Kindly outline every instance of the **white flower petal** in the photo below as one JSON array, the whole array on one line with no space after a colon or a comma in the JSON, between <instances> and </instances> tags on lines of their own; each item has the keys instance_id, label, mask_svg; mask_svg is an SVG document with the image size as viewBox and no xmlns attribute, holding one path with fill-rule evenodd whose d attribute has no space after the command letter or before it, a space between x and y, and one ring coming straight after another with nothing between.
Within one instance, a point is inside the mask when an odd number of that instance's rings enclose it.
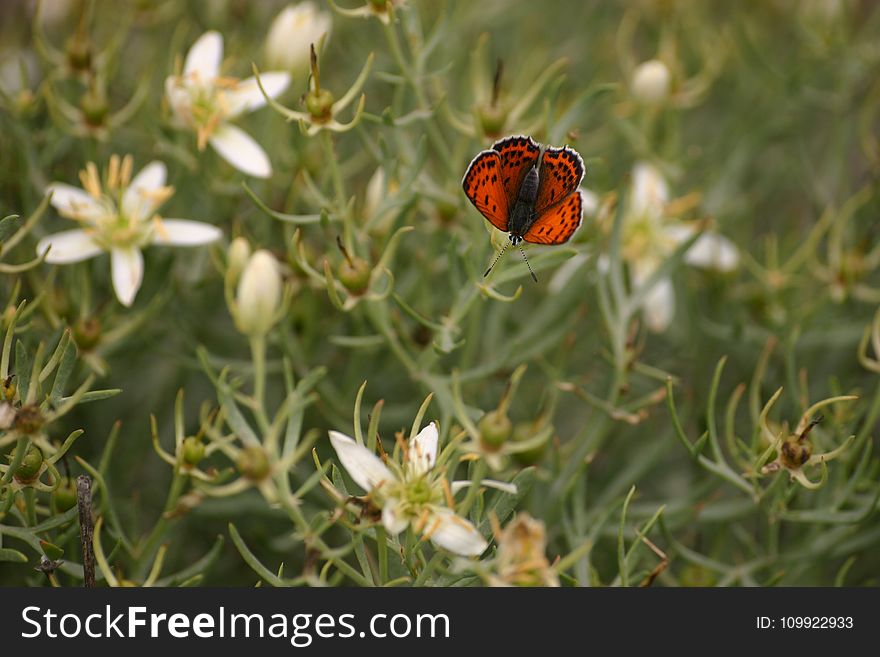
<instances>
[{"instance_id":1,"label":"white flower petal","mask_svg":"<svg viewBox=\"0 0 880 657\"><path fill-rule=\"evenodd\" d=\"M38 243L36 249L38 255L43 255L51 245L51 249L46 258L46 262L53 264L66 264L73 263L88 259L100 254L102 250L87 233L79 229L74 229L53 234L42 238Z\"/></svg>"},{"instance_id":2,"label":"white flower petal","mask_svg":"<svg viewBox=\"0 0 880 657\"><path fill-rule=\"evenodd\" d=\"M739 264L739 253L737 247L729 240L721 235L713 233L703 233L685 254L684 261L694 266L710 268L725 272L735 270Z\"/></svg>"},{"instance_id":3,"label":"white flower petal","mask_svg":"<svg viewBox=\"0 0 880 657\"><path fill-rule=\"evenodd\" d=\"M337 431L329 431L330 441L341 463L352 479L362 488L368 492L378 487L384 482L391 482L396 479L392 473L378 457L361 445L357 444L353 439Z\"/></svg>"},{"instance_id":4,"label":"white flower petal","mask_svg":"<svg viewBox=\"0 0 880 657\"><path fill-rule=\"evenodd\" d=\"M47 186L47 193L52 192L51 204L65 217L90 221L94 221L105 213L102 205L82 189L62 183L52 183Z\"/></svg>"},{"instance_id":5,"label":"white flower petal","mask_svg":"<svg viewBox=\"0 0 880 657\"><path fill-rule=\"evenodd\" d=\"M167 174L166 166L161 161L153 161L146 166L134 177L122 197L122 208L125 215L138 221L149 219L159 206L153 193L165 185Z\"/></svg>"},{"instance_id":6,"label":"white flower petal","mask_svg":"<svg viewBox=\"0 0 880 657\"><path fill-rule=\"evenodd\" d=\"M181 219L163 219L158 224L152 239L153 244L176 246L196 246L211 243L220 239L223 234L220 228L203 222Z\"/></svg>"},{"instance_id":7,"label":"white flower petal","mask_svg":"<svg viewBox=\"0 0 880 657\"><path fill-rule=\"evenodd\" d=\"M398 500L394 499L388 499L384 504L382 510L382 523L388 533L395 536L405 529L409 522L400 514L400 504Z\"/></svg>"},{"instance_id":8,"label":"white flower petal","mask_svg":"<svg viewBox=\"0 0 880 657\"><path fill-rule=\"evenodd\" d=\"M652 331L657 333L665 331L671 323L675 310L674 289L670 278L661 278L649 291L643 302L643 311L648 328Z\"/></svg>"},{"instance_id":9,"label":"white flower petal","mask_svg":"<svg viewBox=\"0 0 880 657\"><path fill-rule=\"evenodd\" d=\"M627 216L657 222L662 219L664 208L669 199L669 193L667 183L657 167L647 162L639 162L634 165L632 176L632 186L629 198L629 204L626 210Z\"/></svg>"},{"instance_id":10,"label":"white flower petal","mask_svg":"<svg viewBox=\"0 0 880 657\"><path fill-rule=\"evenodd\" d=\"M293 5L289 5L279 13L273 22L266 38L265 49L267 60L271 66L291 70L304 70L308 67L310 54L309 48L310 44L318 44L322 36L330 31L331 18L329 13L319 10L314 3L307 0Z\"/></svg>"},{"instance_id":11,"label":"white flower petal","mask_svg":"<svg viewBox=\"0 0 880 657\"><path fill-rule=\"evenodd\" d=\"M693 223L671 223L662 227L662 238L674 248L689 240L698 230L697 225Z\"/></svg>"},{"instance_id":12,"label":"white flower petal","mask_svg":"<svg viewBox=\"0 0 880 657\"><path fill-rule=\"evenodd\" d=\"M230 124L223 124L217 128L210 138L209 142L219 155L237 169L249 175L259 178L269 178L273 172L267 155L261 146L246 133L237 127Z\"/></svg>"},{"instance_id":13,"label":"white flower petal","mask_svg":"<svg viewBox=\"0 0 880 657\"><path fill-rule=\"evenodd\" d=\"M427 472L435 465L436 461L439 435L435 423L431 422L418 433L409 443L407 453L407 461L408 471L414 476L418 476Z\"/></svg>"},{"instance_id":14,"label":"white flower petal","mask_svg":"<svg viewBox=\"0 0 880 657\"><path fill-rule=\"evenodd\" d=\"M207 31L193 45L187 54L184 66L184 76L188 77L203 83L211 81L219 75L220 66L223 56L223 38L217 31Z\"/></svg>"},{"instance_id":15,"label":"white flower petal","mask_svg":"<svg viewBox=\"0 0 880 657\"><path fill-rule=\"evenodd\" d=\"M434 544L451 552L466 556L478 556L488 547L488 543L470 522L458 516L452 511L444 507L432 507L430 516L425 524L425 534Z\"/></svg>"},{"instance_id":16,"label":"white flower petal","mask_svg":"<svg viewBox=\"0 0 880 657\"><path fill-rule=\"evenodd\" d=\"M228 105L226 113L227 118L232 118L246 112L250 112L266 105L266 99L260 90L255 77L251 77L239 82L233 89L226 92L225 99ZM281 94L288 86L290 82L290 75L285 72L268 72L260 74L260 79L265 90L269 97L274 98Z\"/></svg>"},{"instance_id":17,"label":"white flower petal","mask_svg":"<svg viewBox=\"0 0 880 657\"><path fill-rule=\"evenodd\" d=\"M119 301L126 306L131 306L142 282L144 269L143 257L139 249L134 248L114 249L111 253L111 269L113 286Z\"/></svg>"}]
</instances>

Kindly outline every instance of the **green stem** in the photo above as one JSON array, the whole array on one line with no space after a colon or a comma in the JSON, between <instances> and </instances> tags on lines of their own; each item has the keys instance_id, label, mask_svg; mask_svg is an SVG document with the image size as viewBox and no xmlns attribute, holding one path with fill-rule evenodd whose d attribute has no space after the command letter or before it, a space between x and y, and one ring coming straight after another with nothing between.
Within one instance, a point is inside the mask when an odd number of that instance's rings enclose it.
<instances>
[{"instance_id":1,"label":"green stem","mask_svg":"<svg viewBox=\"0 0 880 657\"><path fill-rule=\"evenodd\" d=\"M178 466L176 466L168 496L161 515L138 553L137 577L142 580L152 566L154 556L164 538L170 523L167 514L175 508L184 486L187 477L181 473Z\"/></svg>"}]
</instances>

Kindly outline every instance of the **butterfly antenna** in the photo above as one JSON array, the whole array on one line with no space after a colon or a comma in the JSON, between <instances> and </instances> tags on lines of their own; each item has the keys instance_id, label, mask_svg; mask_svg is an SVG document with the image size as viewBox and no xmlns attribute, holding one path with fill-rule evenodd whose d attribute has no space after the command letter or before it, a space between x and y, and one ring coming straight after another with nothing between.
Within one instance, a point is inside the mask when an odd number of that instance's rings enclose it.
<instances>
[{"instance_id":1,"label":"butterfly antenna","mask_svg":"<svg viewBox=\"0 0 880 657\"><path fill-rule=\"evenodd\" d=\"M507 242L496 256L489 267L484 274L484 278L489 275L492 270L500 258L504 253L511 242Z\"/></svg>"},{"instance_id":2,"label":"butterfly antenna","mask_svg":"<svg viewBox=\"0 0 880 657\"><path fill-rule=\"evenodd\" d=\"M525 253L522 247L520 245L519 249L526 263L532 278L536 284L538 281L536 275L532 269Z\"/></svg>"}]
</instances>

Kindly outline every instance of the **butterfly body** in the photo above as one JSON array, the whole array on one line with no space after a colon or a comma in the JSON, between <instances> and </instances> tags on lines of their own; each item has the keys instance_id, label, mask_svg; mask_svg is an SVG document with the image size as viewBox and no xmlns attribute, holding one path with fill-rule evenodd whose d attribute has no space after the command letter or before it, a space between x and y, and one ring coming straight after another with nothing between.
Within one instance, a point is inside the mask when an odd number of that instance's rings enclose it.
<instances>
[{"instance_id":1,"label":"butterfly body","mask_svg":"<svg viewBox=\"0 0 880 657\"><path fill-rule=\"evenodd\" d=\"M541 147L528 136L512 136L496 142L491 149L480 152L469 165L462 182L466 196L488 221L500 230L507 232L514 246L521 241L540 244L560 244L568 241L581 223L583 204L579 188L584 175L583 161L577 152L567 146L562 148Z\"/></svg>"},{"instance_id":2,"label":"butterfly body","mask_svg":"<svg viewBox=\"0 0 880 657\"><path fill-rule=\"evenodd\" d=\"M515 205L509 213L508 230L511 242L515 245L521 240L536 218L535 205L537 198L539 179L537 168L533 166L526 174L520 187Z\"/></svg>"}]
</instances>

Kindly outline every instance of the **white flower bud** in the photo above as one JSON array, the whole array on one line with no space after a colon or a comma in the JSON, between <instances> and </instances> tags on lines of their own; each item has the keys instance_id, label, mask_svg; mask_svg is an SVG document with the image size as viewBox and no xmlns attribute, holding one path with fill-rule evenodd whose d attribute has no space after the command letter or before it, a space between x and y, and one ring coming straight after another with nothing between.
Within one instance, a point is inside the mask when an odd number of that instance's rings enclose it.
<instances>
[{"instance_id":1,"label":"white flower bud","mask_svg":"<svg viewBox=\"0 0 880 657\"><path fill-rule=\"evenodd\" d=\"M669 97L671 83L671 74L667 66L660 60L654 59L642 63L636 69L631 80L631 91L634 98L641 103L647 105L660 105Z\"/></svg>"},{"instance_id":2,"label":"white flower bud","mask_svg":"<svg viewBox=\"0 0 880 657\"><path fill-rule=\"evenodd\" d=\"M227 275L232 282L237 281L239 277L245 268L251 255L251 248L247 240L242 237L236 237L231 243L228 249L227 256Z\"/></svg>"},{"instance_id":3,"label":"white flower bud","mask_svg":"<svg viewBox=\"0 0 880 657\"><path fill-rule=\"evenodd\" d=\"M237 288L235 318L238 328L243 334L253 337L263 337L274 325L281 302L282 292L282 281L277 260L267 250L258 250L250 258L243 272Z\"/></svg>"},{"instance_id":4,"label":"white flower bud","mask_svg":"<svg viewBox=\"0 0 880 657\"><path fill-rule=\"evenodd\" d=\"M309 65L311 44L317 45L321 37L330 31L331 21L329 13L319 10L313 2L307 0L296 4L291 4L281 11L272 23L266 40L265 51L267 63L270 68L282 70L305 71Z\"/></svg>"}]
</instances>

